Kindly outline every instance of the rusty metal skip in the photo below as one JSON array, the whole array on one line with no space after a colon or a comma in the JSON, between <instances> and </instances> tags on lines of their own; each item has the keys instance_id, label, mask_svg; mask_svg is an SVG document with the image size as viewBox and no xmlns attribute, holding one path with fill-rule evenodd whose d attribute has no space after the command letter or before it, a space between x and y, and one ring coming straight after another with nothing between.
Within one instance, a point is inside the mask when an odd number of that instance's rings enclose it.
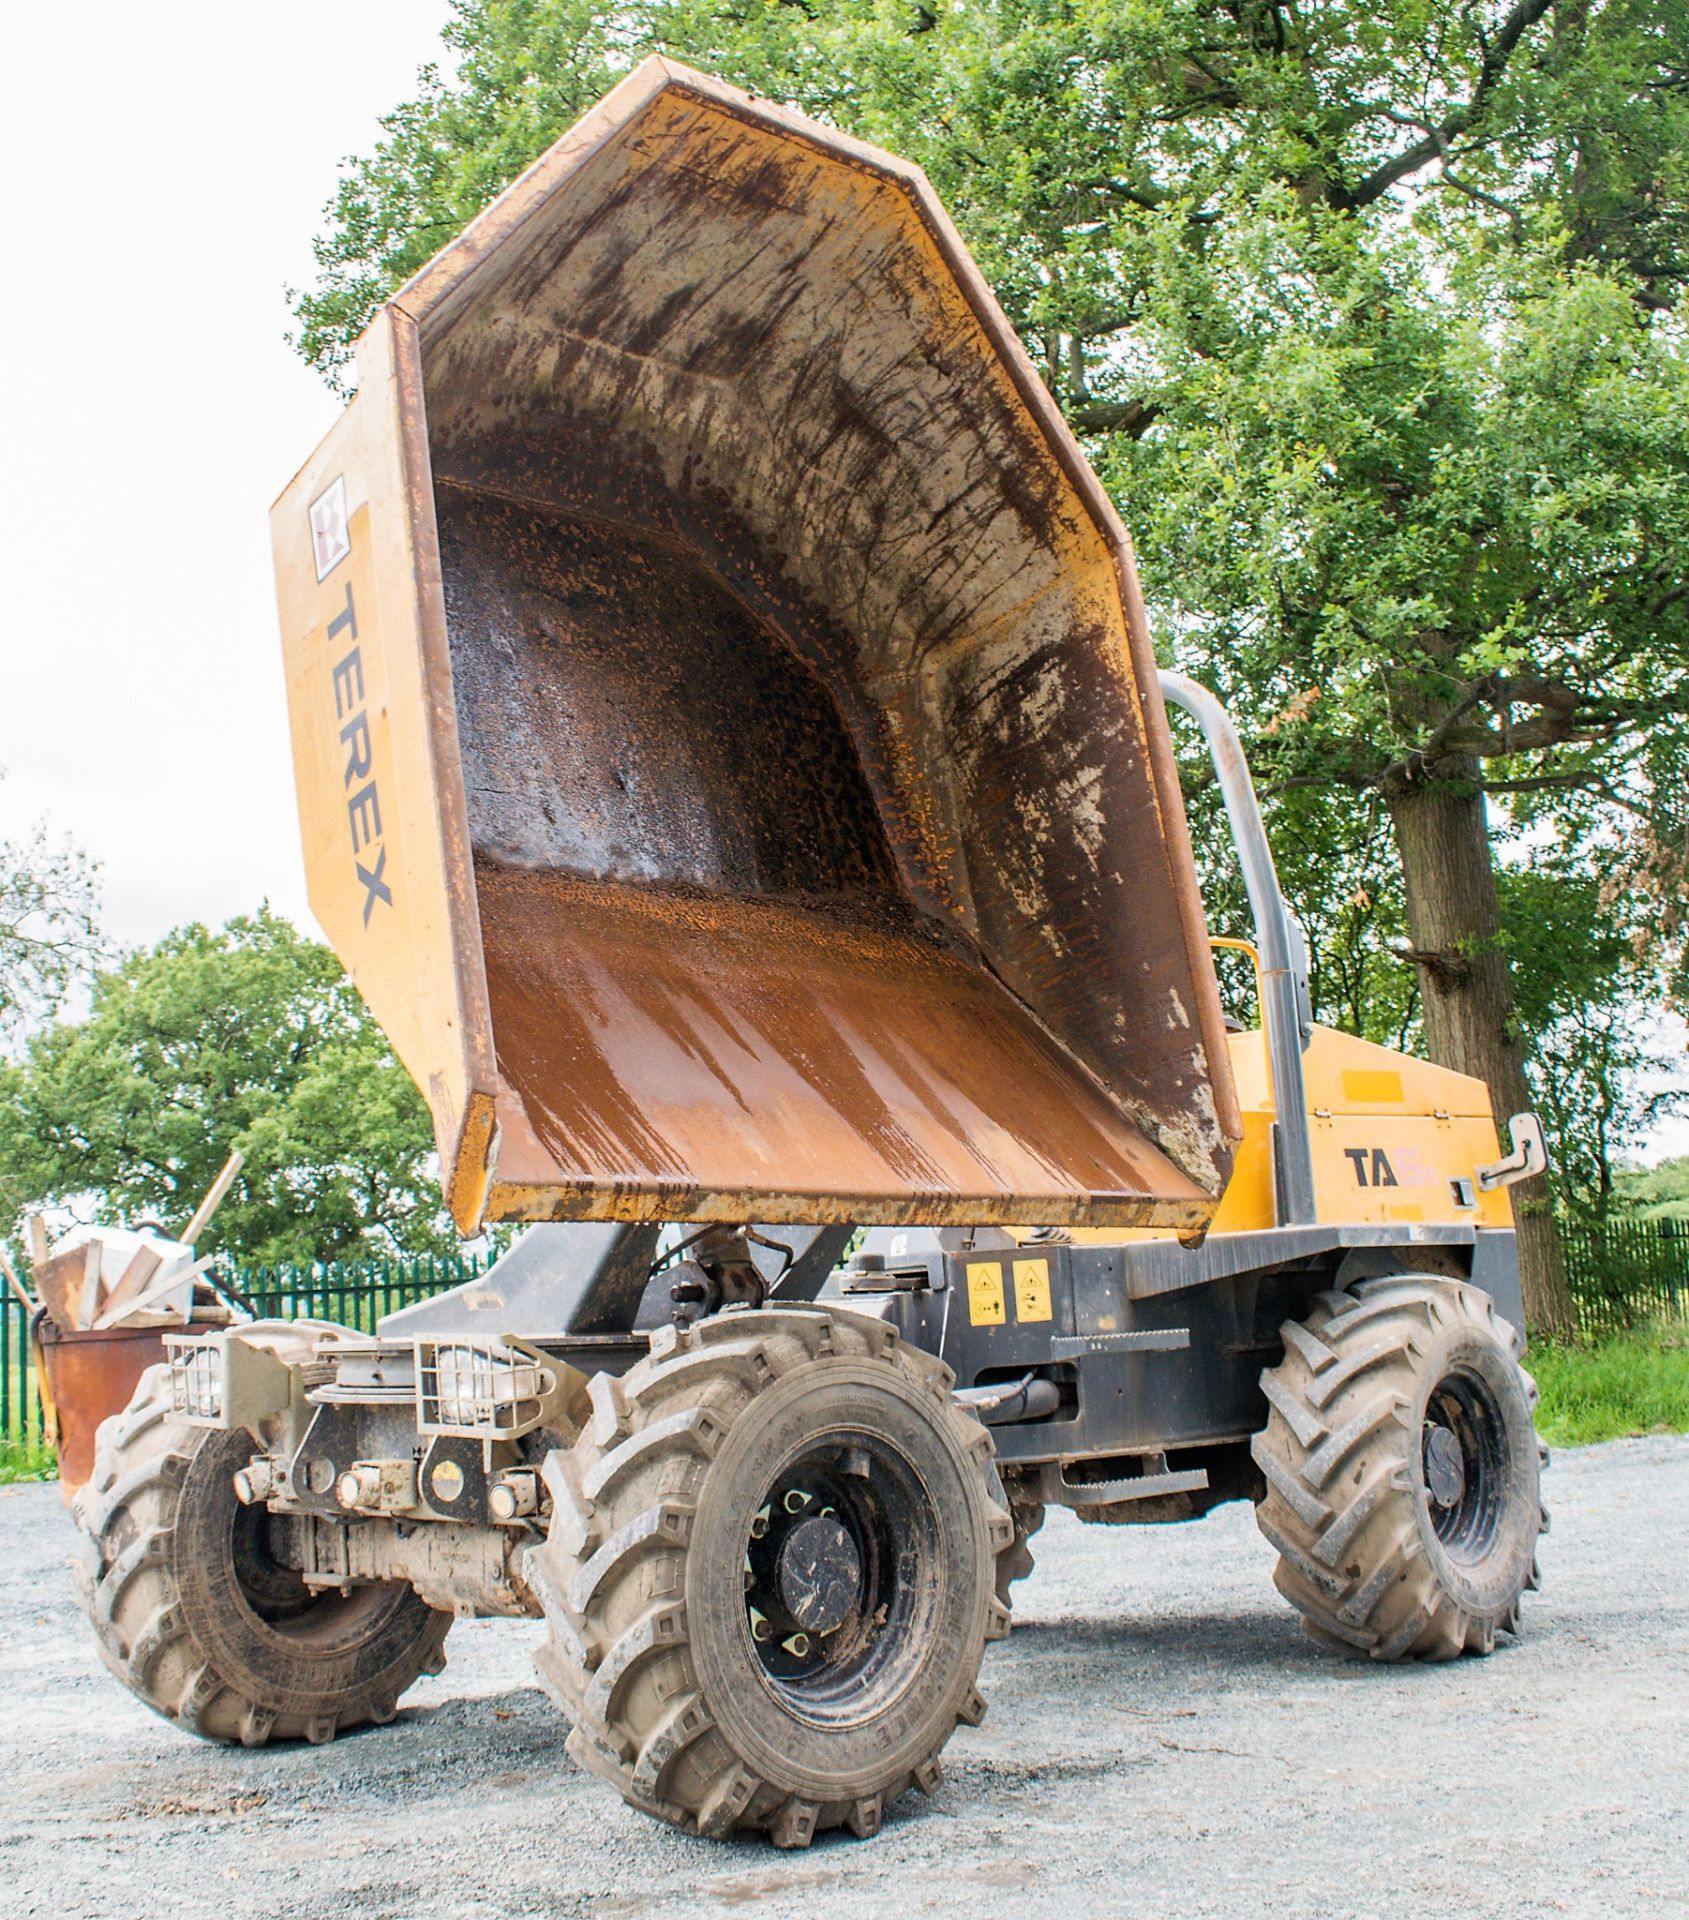
<instances>
[{"instance_id":1,"label":"rusty metal skip","mask_svg":"<svg viewBox=\"0 0 1689 1920\"><path fill-rule=\"evenodd\" d=\"M660 61L644 65L376 315L361 349L359 395L273 511L297 779L313 908L433 1105L454 1208L465 1232L489 1218L660 1218L1203 1225L1223 1184L1239 1122L1183 814L1127 535L923 177L907 164Z\"/></svg>"}]
</instances>

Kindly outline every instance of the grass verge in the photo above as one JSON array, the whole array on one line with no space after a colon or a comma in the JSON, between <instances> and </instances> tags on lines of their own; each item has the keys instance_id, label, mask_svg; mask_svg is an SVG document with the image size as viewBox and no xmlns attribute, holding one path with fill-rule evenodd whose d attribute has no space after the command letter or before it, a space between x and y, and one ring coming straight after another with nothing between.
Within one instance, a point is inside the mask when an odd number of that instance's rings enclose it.
<instances>
[{"instance_id":1,"label":"grass verge","mask_svg":"<svg viewBox=\"0 0 1689 1920\"><path fill-rule=\"evenodd\" d=\"M1650 1433L1689 1432L1689 1328L1638 1330L1585 1344L1532 1346L1525 1363L1537 1381L1541 1395L1536 1426L1550 1445L1581 1445Z\"/></svg>"},{"instance_id":2,"label":"grass verge","mask_svg":"<svg viewBox=\"0 0 1689 1920\"><path fill-rule=\"evenodd\" d=\"M0 1437L0 1485L29 1481L49 1481L57 1478L58 1469L55 1451L41 1442Z\"/></svg>"}]
</instances>

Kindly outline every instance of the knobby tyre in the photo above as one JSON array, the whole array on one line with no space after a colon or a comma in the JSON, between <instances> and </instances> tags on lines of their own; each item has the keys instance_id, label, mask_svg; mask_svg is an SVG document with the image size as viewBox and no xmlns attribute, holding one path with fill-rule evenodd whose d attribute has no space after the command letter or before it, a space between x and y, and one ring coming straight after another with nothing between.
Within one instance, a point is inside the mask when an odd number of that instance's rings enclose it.
<instances>
[{"instance_id":1,"label":"knobby tyre","mask_svg":"<svg viewBox=\"0 0 1689 1920\"><path fill-rule=\"evenodd\" d=\"M551 1530L525 1563L549 1627L537 1661L542 1679L573 1723L568 1751L644 1812L709 1837L756 1829L791 1847L841 1824L864 1838L878 1829L886 1807L910 1785L932 1792L941 1778L939 1754L958 1723L977 1724L985 1709L976 1682L985 1643L1008 1632L1008 1610L997 1598L998 1570L1016 1538L984 1427L951 1401L949 1371L875 1319L818 1308L723 1312L688 1329L660 1328L646 1357L620 1379L601 1374L591 1381L592 1411L574 1444L550 1455Z\"/></svg>"},{"instance_id":2,"label":"knobby tyre","mask_svg":"<svg viewBox=\"0 0 1689 1920\"><path fill-rule=\"evenodd\" d=\"M1523 1343L1481 1290L1451 1279L1408 1275L1374 1279L1318 1296L1308 1319L1283 1325L1284 1361L1261 1376L1271 1415L1252 1447L1267 1487L1256 1518L1280 1556L1274 1581L1316 1637L1382 1661L1490 1653L1500 1632L1518 1632L1521 1595L1538 1584L1537 1540L1548 1524L1540 1499L1541 1446L1533 1429L1534 1385L1518 1362Z\"/></svg>"},{"instance_id":3,"label":"knobby tyre","mask_svg":"<svg viewBox=\"0 0 1689 1920\"><path fill-rule=\"evenodd\" d=\"M250 1436L191 1427L172 1413L168 1368L146 1371L127 1410L100 1428L93 1474L74 1504L80 1540L75 1582L105 1664L146 1706L206 1740L254 1746L297 1737L321 1743L350 1728L392 1720L402 1693L422 1674L441 1671L450 1616L425 1604L407 1584L360 1585L343 1594L315 1592L273 1551L267 1511L238 1502L231 1477L255 1450Z\"/></svg>"},{"instance_id":4,"label":"knobby tyre","mask_svg":"<svg viewBox=\"0 0 1689 1920\"><path fill-rule=\"evenodd\" d=\"M1011 1607L1011 1587L1029 1577L1034 1569L1035 1558L1029 1542L1043 1526L1046 1515L1045 1505L1038 1500L1026 1497L1012 1479L1007 1486L1008 1503L1015 1535L1009 1549L998 1556L996 1566L996 1591L999 1601L1006 1607Z\"/></svg>"}]
</instances>

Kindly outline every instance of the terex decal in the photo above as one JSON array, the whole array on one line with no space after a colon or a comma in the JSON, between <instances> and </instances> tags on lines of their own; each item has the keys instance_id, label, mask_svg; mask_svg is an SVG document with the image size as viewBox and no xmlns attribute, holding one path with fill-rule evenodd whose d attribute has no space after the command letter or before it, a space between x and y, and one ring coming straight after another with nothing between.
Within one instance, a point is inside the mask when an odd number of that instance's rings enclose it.
<instances>
[{"instance_id":1,"label":"terex decal","mask_svg":"<svg viewBox=\"0 0 1689 1920\"><path fill-rule=\"evenodd\" d=\"M393 894L384 877L386 859L378 785L373 773L373 750L353 588L347 581L343 605L327 625L336 721L340 721L339 740L345 756L343 772L351 850L358 880L365 890L362 921L367 927L377 902L393 907Z\"/></svg>"},{"instance_id":2,"label":"terex decal","mask_svg":"<svg viewBox=\"0 0 1689 1920\"><path fill-rule=\"evenodd\" d=\"M351 545L347 514L344 476L336 479L310 507L308 515L312 541L313 560L319 585L350 552Z\"/></svg>"}]
</instances>

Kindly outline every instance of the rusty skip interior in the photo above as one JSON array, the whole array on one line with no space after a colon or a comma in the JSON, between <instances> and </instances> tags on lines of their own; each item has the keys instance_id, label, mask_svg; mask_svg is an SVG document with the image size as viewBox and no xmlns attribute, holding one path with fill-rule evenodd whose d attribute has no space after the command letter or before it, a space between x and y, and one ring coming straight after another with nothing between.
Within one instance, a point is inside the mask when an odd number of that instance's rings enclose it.
<instances>
[{"instance_id":1,"label":"rusty skip interior","mask_svg":"<svg viewBox=\"0 0 1689 1920\"><path fill-rule=\"evenodd\" d=\"M417 321L451 679L495 1057L526 1124L502 1124L493 1210L523 1215L745 1217L873 1220L1202 1221L1230 1161L1218 1020L1182 825L1140 686L1148 643L1127 620L1123 548L1083 495L1018 380L988 296L908 179L719 89L669 83L580 136L547 185L540 166L397 300Z\"/></svg>"}]
</instances>

